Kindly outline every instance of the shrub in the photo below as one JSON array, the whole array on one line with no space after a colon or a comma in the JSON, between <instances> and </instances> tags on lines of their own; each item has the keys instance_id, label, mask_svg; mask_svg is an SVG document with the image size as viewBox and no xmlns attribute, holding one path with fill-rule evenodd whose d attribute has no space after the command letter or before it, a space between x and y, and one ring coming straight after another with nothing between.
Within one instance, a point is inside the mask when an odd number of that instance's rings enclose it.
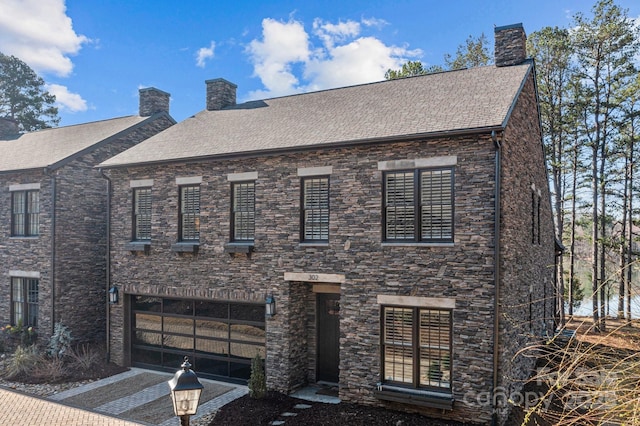
<instances>
[{"instance_id":1,"label":"shrub","mask_svg":"<svg viewBox=\"0 0 640 426\"><path fill-rule=\"evenodd\" d=\"M41 359L31 372L31 376L39 382L48 383L53 383L58 381L64 377L66 373L66 368L63 359L59 358L41 357Z\"/></svg>"},{"instance_id":2,"label":"shrub","mask_svg":"<svg viewBox=\"0 0 640 426\"><path fill-rule=\"evenodd\" d=\"M19 346L15 351L10 363L7 367L6 374L7 379L11 380L23 376L30 374L34 367L40 363L42 359L35 346L27 347Z\"/></svg>"},{"instance_id":3,"label":"shrub","mask_svg":"<svg viewBox=\"0 0 640 426\"><path fill-rule=\"evenodd\" d=\"M249 394L250 397L256 399L261 399L265 397L267 392L266 383L266 377L265 375L263 361L259 353L256 353L256 356L252 359L251 368L251 372L250 377L248 382Z\"/></svg>"},{"instance_id":4,"label":"shrub","mask_svg":"<svg viewBox=\"0 0 640 426\"><path fill-rule=\"evenodd\" d=\"M48 347L47 354L52 357L57 358L63 357L69 350L73 339L70 331L66 326L61 323L56 323L54 328L54 332L50 339Z\"/></svg>"},{"instance_id":5,"label":"shrub","mask_svg":"<svg viewBox=\"0 0 640 426\"><path fill-rule=\"evenodd\" d=\"M73 363L75 368L86 372L96 365L99 364L102 359L102 355L99 350L87 344L83 344L71 348L68 353L68 357Z\"/></svg>"}]
</instances>

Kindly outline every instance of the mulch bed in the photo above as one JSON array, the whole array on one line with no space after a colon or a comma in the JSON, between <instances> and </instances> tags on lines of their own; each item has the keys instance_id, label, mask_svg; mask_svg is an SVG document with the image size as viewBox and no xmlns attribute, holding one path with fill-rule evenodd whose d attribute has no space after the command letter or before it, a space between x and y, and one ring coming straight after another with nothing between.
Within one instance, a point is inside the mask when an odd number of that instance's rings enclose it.
<instances>
[{"instance_id":1,"label":"mulch bed","mask_svg":"<svg viewBox=\"0 0 640 426\"><path fill-rule=\"evenodd\" d=\"M403 413L379 408L348 403L330 404L306 401L275 392L269 392L266 398L259 400L253 399L247 395L236 400L222 407L215 416L209 426L249 426L268 425L275 420L285 420L285 426L319 426L334 425L369 426L464 426L464 423L432 419L418 414ZM294 409L295 404L302 404L311 405L310 409ZM281 416L286 412L298 414L295 416Z\"/></svg>"}]
</instances>

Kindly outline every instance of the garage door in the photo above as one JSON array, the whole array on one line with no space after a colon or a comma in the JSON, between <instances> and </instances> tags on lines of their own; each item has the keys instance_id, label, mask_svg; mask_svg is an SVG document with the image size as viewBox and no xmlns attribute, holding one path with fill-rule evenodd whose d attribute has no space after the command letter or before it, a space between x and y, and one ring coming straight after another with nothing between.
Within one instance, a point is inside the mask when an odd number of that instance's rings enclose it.
<instances>
[{"instance_id":1,"label":"garage door","mask_svg":"<svg viewBox=\"0 0 640 426\"><path fill-rule=\"evenodd\" d=\"M265 359L265 304L238 303L214 301L176 299L134 295L131 299L131 357L134 367L153 368L173 372L179 368L184 356L188 356L195 372L200 376L243 383L249 378L251 359L258 353Z\"/></svg>"}]
</instances>

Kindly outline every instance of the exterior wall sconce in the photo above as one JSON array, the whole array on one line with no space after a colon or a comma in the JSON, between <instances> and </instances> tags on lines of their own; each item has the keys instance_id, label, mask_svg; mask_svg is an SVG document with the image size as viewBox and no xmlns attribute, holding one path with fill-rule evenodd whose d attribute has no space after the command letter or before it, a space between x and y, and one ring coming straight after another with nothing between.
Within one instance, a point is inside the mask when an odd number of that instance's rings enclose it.
<instances>
[{"instance_id":1,"label":"exterior wall sconce","mask_svg":"<svg viewBox=\"0 0 640 426\"><path fill-rule=\"evenodd\" d=\"M109 303L112 304L117 304L118 302L119 297L118 296L118 289L115 285L111 287L108 292L109 298Z\"/></svg>"},{"instance_id":2,"label":"exterior wall sconce","mask_svg":"<svg viewBox=\"0 0 640 426\"><path fill-rule=\"evenodd\" d=\"M266 297L265 302L265 306L266 314L268 317L272 317L275 315L276 311L276 306L275 299L272 294L271 294Z\"/></svg>"},{"instance_id":3,"label":"exterior wall sconce","mask_svg":"<svg viewBox=\"0 0 640 426\"><path fill-rule=\"evenodd\" d=\"M172 401L175 415L180 417L181 426L189 426L190 420L190 416L196 414L201 394L204 387L199 381L194 371L190 369L191 365L188 360L188 357L185 356L184 361L181 366L181 370L177 371L172 379L168 381Z\"/></svg>"}]
</instances>

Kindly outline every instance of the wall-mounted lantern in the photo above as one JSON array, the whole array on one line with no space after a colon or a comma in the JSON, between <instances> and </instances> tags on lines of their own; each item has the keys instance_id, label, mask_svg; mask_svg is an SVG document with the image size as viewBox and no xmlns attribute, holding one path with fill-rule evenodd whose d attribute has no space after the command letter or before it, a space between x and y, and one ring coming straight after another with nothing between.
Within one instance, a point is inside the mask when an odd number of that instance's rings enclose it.
<instances>
[{"instance_id":1,"label":"wall-mounted lantern","mask_svg":"<svg viewBox=\"0 0 640 426\"><path fill-rule=\"evenodd\" d=\"M266 297L265 302L265 306L266 314L269 318L270 317L274 316L276 312L276 306L275 299L272 294L271 294Z\"/></svg>"},{"instance_id":2,"label":"wall-mounted lantern","mask_svg":"<svg viewBox=\"0 0 640 426\"><path fill-rule=\"evenodd\" d=\"M117 304L118 302L118 289L115 285L111 287L108 292L109 298L109 303L112 304Z\"/></svg>"}]
</instances>

